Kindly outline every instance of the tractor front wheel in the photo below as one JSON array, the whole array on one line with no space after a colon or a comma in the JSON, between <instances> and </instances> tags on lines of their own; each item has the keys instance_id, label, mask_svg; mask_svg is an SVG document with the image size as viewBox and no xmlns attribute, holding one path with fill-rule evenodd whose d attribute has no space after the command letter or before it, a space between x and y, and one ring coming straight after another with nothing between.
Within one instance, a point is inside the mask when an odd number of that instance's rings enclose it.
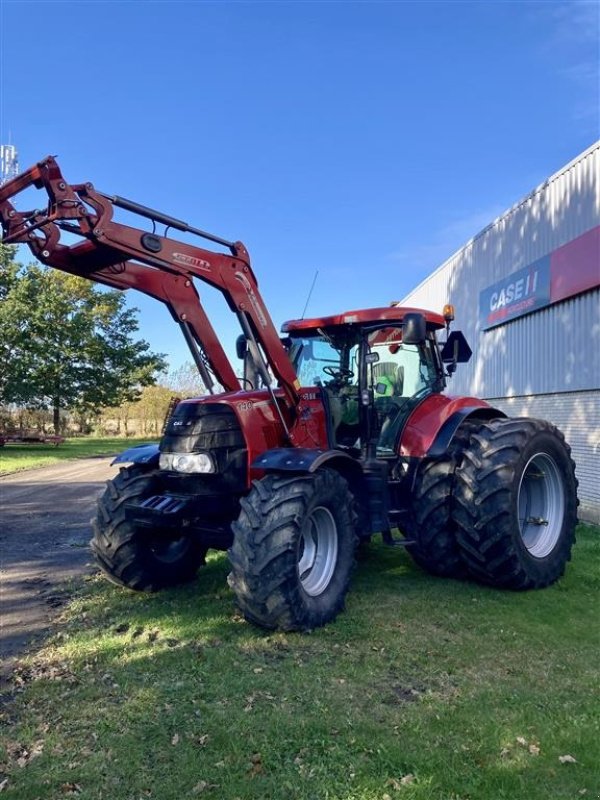
<instances>
[{"instance_id":1,"label":"tractor front wheel","mask_svg":"<svg viewBox=\"0 0 600 800\"><path fill-rule=\"evenodd\" d=\"M241 514L233 526L234 542L228 553L232 568L228 581L236 595L238 605L248 620L266 629L308 630L321 626L334 619L343 608L354 562L357 541L353 508L353 499L345 480L333 470L323 469L312 474L300 475L269 475L254 483L248 496L241 501Z\"/></svg>"},{"instance_id":2,"label":"tractor front wheel","mask_svg":"<svg viewBox=\"0 0 600 800\"><path fill-rule=\"evenodd\" d=\"M138 528L126 517L125 506L139 501L145 497L151 496L157 473L134 465L120 471L114 479L108 481L106 490L98 502L97 516L92 521L94 535L90 544L100 566L112 582L135 590L152 592L193 580L200 565L204 563L206 551L193 536L184 532L176 538L161 531L150 528Z\"/></svg>"},{"instance_id":3,"label":"tractor front wheel","mask_svg":"<svg viewBox=\"0 0 600 800\"><path fill-rule=\"evenodd\" d=\"M512 589L542 588L556 581L563 573L574 543L577 518L577 482L569 448L561 432L548 422L527 418L504 418L484 423L471 435L469 446L455 475L454 504L453 514L463 558L472 576L484 583Z\"/></svg>"}]
</instances>

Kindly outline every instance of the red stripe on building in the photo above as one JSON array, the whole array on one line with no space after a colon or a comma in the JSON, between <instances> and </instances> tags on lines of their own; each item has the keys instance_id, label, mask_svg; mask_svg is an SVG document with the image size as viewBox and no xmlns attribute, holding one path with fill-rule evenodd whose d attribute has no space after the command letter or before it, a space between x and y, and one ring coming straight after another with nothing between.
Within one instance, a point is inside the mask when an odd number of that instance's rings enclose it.
<instances>
[{"instance_id":1,"label":"red stripe on building","mask_svg":"<svg viewBox=\"0 0 600 800\"><path fill-rule=\"evenodd\" d=\"M600 226L596 226L589 231L564 245L550 254L550 268L551 280L550 289L551 303L576 295L596 287L600 285Z\"/></svg>"}]
</instances>

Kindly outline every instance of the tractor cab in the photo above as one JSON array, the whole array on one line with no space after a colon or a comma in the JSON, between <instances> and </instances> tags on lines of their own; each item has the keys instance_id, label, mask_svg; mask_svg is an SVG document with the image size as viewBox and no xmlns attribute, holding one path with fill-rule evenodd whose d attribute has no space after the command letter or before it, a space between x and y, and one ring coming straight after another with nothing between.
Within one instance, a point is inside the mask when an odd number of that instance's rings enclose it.
<instances>
[{"instance_id":1,"label":"tractor cab","mask_svg":"<svg viewBox=\"0 0 600 800\"><path fill-rule=\"evenodd\" d=\"M445 385L444 370L437 343L435 331L446 326L442 316L414 309L391 307L350 312L327 318L288 322L282 327L286 335L289 355L302 387L319 387L327 413L330 446L363 453L368 442L376 442L377 457L394 456L398 451L398 442L405 422L415 406L431 392L441 392Z\"/></svg>"}]
</instances>

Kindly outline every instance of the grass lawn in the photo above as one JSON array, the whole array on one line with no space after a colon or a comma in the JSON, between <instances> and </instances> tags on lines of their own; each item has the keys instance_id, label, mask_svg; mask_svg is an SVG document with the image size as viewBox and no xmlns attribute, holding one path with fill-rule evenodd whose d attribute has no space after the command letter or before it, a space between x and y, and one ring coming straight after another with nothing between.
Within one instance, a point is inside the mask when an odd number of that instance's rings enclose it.
<instances>
[{"instance_id":1,"label":"grass lawn","mask_svg":"<svg viewBox=\"0 0 600 800\"><path fill-rule=\"evenodd\" d=\"M581 525L573 560L563 581L543 591L515 593L425 576L402 550L372 544L366 559L359 563L345 613L334 623L310 634L268 634L237 617L226 581L227 562L220 554L209 560L194 585L157 595L132 594L96 577L74 590L57 635L17 673L17 699L5 706L0 788L6 798L52 800L72 795L87 800L179 800L183 798L259 800L537 800L596 797L600 786L600 744L598 687L598 602L600 531Z\"/></svg>"},{"instance_id":2,"label":"grass lawn","mask_svg":"<svg viewBox=\"0 0 600 800\"><path fill-rule=\"evenodd\" d=\"M48 466L65 460L102 455L112 455L139 444L154 441L150 438L139 438L109 437L105 438L85 437L67 439L64 443L58 446L50 445L7 445L0 449L0 476L31 468Z\"/></svg>"}]
</instances>

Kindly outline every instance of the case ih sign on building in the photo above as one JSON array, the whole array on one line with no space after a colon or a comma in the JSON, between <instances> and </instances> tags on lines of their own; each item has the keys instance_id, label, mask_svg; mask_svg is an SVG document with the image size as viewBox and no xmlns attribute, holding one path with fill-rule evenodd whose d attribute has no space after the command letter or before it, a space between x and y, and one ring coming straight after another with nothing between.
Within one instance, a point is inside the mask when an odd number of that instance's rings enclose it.
<instances>
[{"instance_id":1,"label":"case ih sign on building","mask_svg":"<svg viewBox=\"0 0 600 800\"><path fill-rule=\"evenodd\" d=\"M522 269L512 273L505 278L480 292L480 320L482 329L486 330L597 286L600 280L599 254L600 250L600 228L598 226Z\"/></svg>"},{"instance_id":2,"label":"case ih sign on building","mask_svg":"<svg viewBox=\"0 0 600 800\"><path fill-rule=\"evenodd\" d=\"M520 270L482 291L480 295L480 317L483 329L487 329L550 304L550 257L547 256Z\"/></svg>"}]
</instances>

